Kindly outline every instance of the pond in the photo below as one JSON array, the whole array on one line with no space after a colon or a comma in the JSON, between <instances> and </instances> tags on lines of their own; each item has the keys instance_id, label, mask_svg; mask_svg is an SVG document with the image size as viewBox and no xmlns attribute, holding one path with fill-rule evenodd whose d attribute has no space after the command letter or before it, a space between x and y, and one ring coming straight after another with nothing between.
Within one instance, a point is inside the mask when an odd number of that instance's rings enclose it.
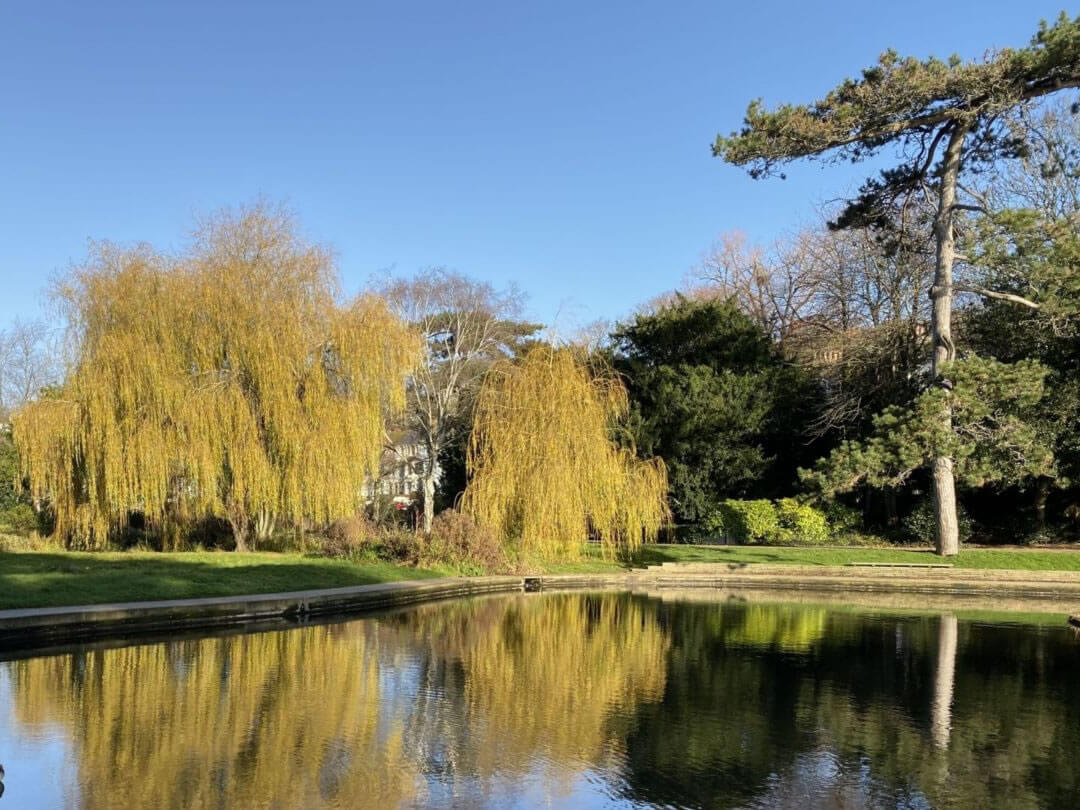
<instances>
[{"instance_id":1,"label":"pond","mask_svg":"<svg viewBox=\"0 0 1080 810\"><path fill-rule=\"evenodd\" d=\"M347 621L137 643L89 646L0 662L0 760L6 771L0 809L85 808L619 807L846 807L1080 807L1080 642L1059 618L1017 617L1015 622L951 613L912 615L811 604L764 603L730 598L605 592L518 594L428 604Z\"/></svg>"}]
</instances>

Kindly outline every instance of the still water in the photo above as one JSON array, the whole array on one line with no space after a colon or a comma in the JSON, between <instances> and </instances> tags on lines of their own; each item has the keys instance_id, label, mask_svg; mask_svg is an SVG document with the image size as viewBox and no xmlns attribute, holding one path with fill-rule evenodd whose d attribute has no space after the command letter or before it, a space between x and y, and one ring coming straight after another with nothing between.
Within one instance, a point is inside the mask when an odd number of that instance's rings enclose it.
<instances>
[{"instance_id":1,"label":"still water","mask_svg":"<svg viewBox=\"0 0 1080 810\"><path fill-rule=\"evenodd\" d=\"M123 646L77 648L55 655L0 661L0 760L6 771L0 808L131 808L654 807L767 808L1080 807L1080 641L1057 618L1052 624L942 614L902 615L828 607L620 593L500 596L433 604L350 621Z\"/></svg>"}]
</instances>

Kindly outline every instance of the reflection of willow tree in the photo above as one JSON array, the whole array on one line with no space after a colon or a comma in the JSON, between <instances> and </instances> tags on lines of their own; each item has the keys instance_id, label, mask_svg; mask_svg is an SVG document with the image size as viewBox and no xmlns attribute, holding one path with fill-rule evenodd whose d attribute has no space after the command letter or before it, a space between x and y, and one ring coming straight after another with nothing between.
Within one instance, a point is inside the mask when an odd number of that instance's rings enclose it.
<instances>
[{"instance_id":1,"label":"reflection of willow tree","mask_svg":"<svg viewBox=\"0 0 1080 810\"><path fill-rule=\"evenodd\" d=\"M1026 628L985 627L961 623L958 628L951 734L944 749L934 733L934 703L939 679L941 618L872 618L839 612L828 612L820 638L795 653L763 635L751 656L733 629L745 607L664 605L661 622L671 629L671 653L664 701L641 709L637 729L628 740L627 792L634 798L681 806L728 807L775 797L825 750L840 766L835 796L842 796L844 774L862 773L868 795L891 797L887 804L903 804L902 797L925 795L932 806L1080 806L1080 768L1072 761L1080 743L1080 705L1067 698L1080 663L1077 645L1061 647L1062 635Z\"/></svg>"},{"instance_id":2,"label":"reflection of willow tree","mask_svg":"<svg viewBox=\"0 0 1080 810\"><path fill-rule=\"evenodd\" d=\"M325 627L132 647L23 661L12 664L16 716L23 725L58 724L68 728L82 787L81 808L337 807L390 806L415 795L415 772L407 765L402 746L403 717L386 718L373 637L354 624L347 628Z\"/></svg>"},{"instance_id":3,"label":"reflection of willow tree","mask_svg":"<svg viewBox=\"0 0 1080 810\"><path fill-rule=\"evenodd\" d=\"M825 803L1002 807L1080 807L1080 703L1071 696L1080 662L1080 647L1062 630L955 623L955 655L941 656L941 617L881 617L795 606L663 602L627 594L549 594L492 598L419 606L381 620L44 658L9 664L18 721L65 727L84 791L82 807L257 807L386 806L415 799L420 774L429 778L427 798L480 803L502 788L540 778L546 790L570 789L587 769L613 774L626 798L668 806L721 807L777 804L812 789ZM944 698L941 665L955 660L949 735L934 734Z\"/></svg>"},{"instance_id":4,"label":"reflection of willow tree","mask_svg":"<svg viewBox=\"0 0 1080 810\"><path fill-rule=\"evenodd\" d=\"M405 629L423 638L431 652L429 665L437 668L436 682L463 695L459 716L452 718L418 711L413 720L421 725L410 729L410 745L429 752L438 749L441 766L487 779L496 773L511 776L524 774L541 760L568 778L579 768L605 764L613 750L620 750L640 704L659 700L663 693L669 640L656 619L655 603L623 594L578 595L571 594L513 599L503 598L424 607L400 616Z\"/></svg>"}]
</instances>

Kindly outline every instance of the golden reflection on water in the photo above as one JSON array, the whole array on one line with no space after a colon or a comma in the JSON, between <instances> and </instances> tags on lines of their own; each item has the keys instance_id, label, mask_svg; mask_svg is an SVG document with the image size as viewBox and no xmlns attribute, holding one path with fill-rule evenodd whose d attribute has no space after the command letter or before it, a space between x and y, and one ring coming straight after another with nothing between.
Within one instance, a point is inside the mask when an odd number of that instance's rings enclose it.
<instances>
[{"instance_id":1,"label":"golden reflection on water","mask_svg":"<svg viewBox=\"0 0 1080 810\"><path fill-rule=\"evenodd\" d=\"M93 651L86 654L33 659L12 663L16 719L27 727L47 725L66 727L80 777L80 806L86 810L125 808L214 808L391 806L415 794L416 776L403 752L401 717L381 718L376 638L365 623L284 631Z\"/></svg>"},{"instance_id":2,"label":"golden reflection on water","mask_svg":"<svg viewBox=\"0 0 1080 810\"><path fill-rule=\"evenodd\" d=\"M549 779L573 777L575 770L606 763L625 733L627 719L641 703L659 701L664 693L669 638L662 630L650 603L609 594L586 596L567 594L538 599L527 597L445 605L429 605L406 614L404 628L410 637L422 639L434 656L459 663L465 673L463 695L465 723L470 730L470 771L480 779L489 779L497 770L504 775L524 774L543 762Z\"/></svg>"},{"instance_id":3,"label":"golden reflection on water","mask_svg":"<svg viewBox=\"0 0 1080 810\"><path fill-rule=\"evenodd\" d=\"M874 617L817 606L671 601L621 593L497 596L423 605L377 617L284 630L101 649L0 663L0 702L10 691L10 719L0 705L0 740L44 739L66 755L63 805L92 810L119 808L327 808L498 805L513 799L567 805L596 798L669 806L800 806L791 798L810 789L841 804L896 806L898 795L931 806L995 806L1080 806L1080 782L1071 765L1080 746L1080 704L1070 687L1080 664L1080 648L1066 634L956 622L956 617ZM21 772L18 751L0 751L8 771L8 805Z\"/></svg>"},{"instance_id":4,"label":"golden reflection on water","mask_svg":"<svg viewBox=\"0 0 1080 810\"><path fill-rule=\"evenodd\" d=\"M570 780L587 767L602 763L610 751L611 722L642 702L662 697L668 640L645 605L611 594L587 598L497 599L430 605L385 619L111 649L11 662L15 720L25 728L62 727L73 750L83 808L387 807L423 799L423 781L403 739L408 724L416 741L438 734L457 762L467 759L469 776L481 779L527 773L540 761L553 779ZM459 694L446 696L439 709L465 712L453 723L438 724L438 712L415 712L419 700L405 687L388 694L386 673L406 671L418 661L450 661L464 673Z\"/></svg>"}]
</instances>

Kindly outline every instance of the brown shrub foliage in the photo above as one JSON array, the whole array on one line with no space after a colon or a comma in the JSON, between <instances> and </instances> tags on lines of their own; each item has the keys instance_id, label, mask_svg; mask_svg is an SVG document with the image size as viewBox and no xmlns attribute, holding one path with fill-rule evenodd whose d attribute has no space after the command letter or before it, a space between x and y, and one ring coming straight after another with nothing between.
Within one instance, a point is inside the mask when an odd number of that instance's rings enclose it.
<instances>
[{"instance_id":1,"label":"brown shrub foliage","mask_svg":"<svg viewBox=\"0 0 1080 810\"><path fill-rule=\"evenodd\" d=\"M466 573L494 573L509 572L513 566L502 545L492 530L479 524L469 515L449 508L436 516L433 522L431 533L423 541L421 553L421 564L434 565L449 565L461 569Z\"/></svg>"}]
</instances>

